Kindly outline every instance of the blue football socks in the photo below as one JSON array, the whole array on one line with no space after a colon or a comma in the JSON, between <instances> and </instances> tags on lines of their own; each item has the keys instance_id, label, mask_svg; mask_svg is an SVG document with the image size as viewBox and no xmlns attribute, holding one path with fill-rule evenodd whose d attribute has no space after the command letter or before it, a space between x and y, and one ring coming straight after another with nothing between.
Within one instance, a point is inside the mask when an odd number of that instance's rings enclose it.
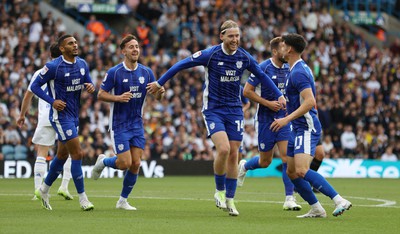
<instances>
[{"instance_id":1,"label":"blue football socks","mask_svg":"<svg viewBox=\"0 0 400 234\"><path fill-rule=\"evenodd\" d=\"M292 180L293 183L296 188L297 191L305 201L307 201L309 205L312 205L318 202L318 201L315 195L312 190L309 182L300 177L296 178L297 179Z\"/></svg>"},{"instance_id":2,"label":"blue football socks","mask_svg":"<svg viewBox=\"0 0 400 234\"><path fill-rule=\"evenodd\" d=\"M259 159L260 157L258 156L256 156L252 158L245 163L244 168L247 170L253 170L258 168L262 168L261 167L259 163Z\"/></svg>"},{"instance_id":3,"label":"blue football socks","mask_svg":"<svg viewBox=\"0 0 400 234\"><path fill-rule=\"evenodd\" d=\"M57 158L57 156L56 155L53 159L48 172L47 176L44 181L46 185L51 186L54 181L56 180L63 170L63 167L66 161L67 160L61 160Z\"/></svg>"},{"instance_id":4,"label":"blue football socks","mask_svg":"<svg viewBox=\"0 0 400 234\"><path fill-rule=\"evenodd\" d=\"M103 162L105 166L112 167L110 168L119 169L117 168L116 168L116 164L117 156L113 156L115 157L108 157L104 158Z\"/></svg>"},{"instance_id":5,"label":"blue football socks","mask_svg":"<svg viewBox=\"0 0 400 234\"><path fill-rule=\"evenodd\" d=\"M287 163L283 163L282 166L282 179L284 184L285 190L285 195L288 196L293 195L294 191L294 185L288 176L286 172L287 168Z\"/></svg>"},{"instance_id":6,"label":"blue football socks","mask_svg":"<svg viewBox=\"0 0 400 234\"><path fill-rule=\"evenodd\" d=\"M305 175L304 179L308 181L313 187L317 189L322 193L327 196L328 196L332 199L338 194L335 190L324 177L317 172L316 172L312 170L308 170L306 174Z\"/></svg>"},{"instance_id":7,"label":"blue football socks","mask_svg":"<svg viewBox=\"0 0 400 234\"><path fill-rule=\"evenodd\" d=\"M227 178L226 179L226 198L234 198L237 186L237 179Z\"/></svg>"},{"instance_id":8,"label":"blue football socks","mask_svg":"<svg viewBox=\"0 0 400 234\"><path fill-rule=\"evenodd\" d=\"M74 181L77 192L79 194L84 192L84 182L82 170L82 160L71 160L71 171L72 177Z\"/></svg>"},{"instance_id":9,"label":"blue football socks","mask_svg":"<svg viewBox=\"0 0 400 234\"><path fill-rule=\"evenodd\" d=\"M218 191L222 191L225 190L225 184L226 174L222 175L218 175L214 174L216 186L216 188Z\"/></svg>"},{"instance_id":10,"label":"blue football socks","mask_svg":"<svg viewBox=\"0 0 400 234\"><path fill-rule=\"evenodd\" d=\"M127 171L124 178L123 182L123 186L121 194L121 197L127 198L131 192L137 180L138 176L138 174L135 174L128 170Z\"/></svg>"}]
</instances>

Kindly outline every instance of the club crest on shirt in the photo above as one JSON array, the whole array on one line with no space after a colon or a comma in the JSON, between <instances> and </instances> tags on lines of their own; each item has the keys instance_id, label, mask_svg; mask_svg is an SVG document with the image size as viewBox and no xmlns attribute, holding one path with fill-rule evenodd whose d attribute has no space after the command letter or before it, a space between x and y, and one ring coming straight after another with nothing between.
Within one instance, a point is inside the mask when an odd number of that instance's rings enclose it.
<instances>
[{"instance_id":1,"label":"club crest on shirt","mask_svg":"<svg viewBox=\"0 0 400 234\"><path fill-rule=\"evenodd\" d=\"M213 122L211 123L210 123L209 127L210 125L210 129L214 129L215 127L215 123Z\"/></svg>"},{"instance_id":2,"label":"club crest on shirt","mask_svg":"<svg viewBox=\"0 0 400 234\"><path fill-rule=\"evenodd\" d=\"M80 70L81 75L84 76L85 74L85 70L86 69L82 68Z\"/></svg>"},{"instance_id":3,"label":"club crest on shirt","mask_svg":"<svg viewBox=\"0 0 400 234\"><path fill-rule=\"evenodd\" d=\"M197 58L198 57L202 54L201 51L199 51L195 53L191 56L194 58Z\"/></svg>"},{"instance_id":4,"label":"club crest on shirt","mask_svg":"<svg viewBox=\"0 0 400 234\"><path fill-rule=\"evenodd\" d=\"M124 145L123 144L119 144L118 147L118 148L121 152L124 148Z\"/></svg>"},{"instance_id":5,"label":"club crest on shirt","mask_svg":"<svg viewBox=\"0 0 400 234\"><path fill-rule=\"evenodd\" d=\"M72 135L72 130L70 129L69 128L66 132L67 135L70 136Z\"/></svg>"},{"instance_id":6,"label":"club crest on shirt","mask_svg":"<svg viewBox=\"0 0 400 234\"><path fill-rule=\"evenodd\" d=\"M265 144L263 143L261 143L260 146L261 149L264 149L265 148Z\"/></svg>"},{"instance_id":7,"label":"club crest on shirt","mask_svg":"<svg viewBox=\"0 0 400 234\"><path fill-rule=\"evenodd\" d=\"M41 75L45 75L49 69L48 69L46 65L42 68L42 69L40 73Z\"/></svg>"},{"instance_id":8,"label":"club crest on shirt","mask_svg":"<svg viewBox=\"0 0 400 234\"><path fill-rule=\"evenodd\" d=\"M143 84L145 79L144 78L142 75L140 78L139 76L139 80L140 84Z\"/></svg>"},{"instance_id":9,"label":"club crest on shirt","mask_svg":"<svg viewBox=\"0 0 400 234\"><path fill-rule=\"evenodd\" d=\"M241 61L237 61L236 63L236 67L239 69L242 68L243 62Z\"/></svg>"}]
</instances>

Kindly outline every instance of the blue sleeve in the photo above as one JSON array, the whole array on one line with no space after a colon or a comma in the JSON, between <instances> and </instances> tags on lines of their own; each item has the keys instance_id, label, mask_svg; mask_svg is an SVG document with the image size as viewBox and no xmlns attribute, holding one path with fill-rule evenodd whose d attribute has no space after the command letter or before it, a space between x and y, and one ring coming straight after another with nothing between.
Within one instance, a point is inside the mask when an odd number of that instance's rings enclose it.
<instances>
[{"instance_id":1,"label":"blue sleeve","mask_svg":"<svg viewBox=\"0 0 400 234\"><path fill-rule=\"evenodd\" d=\"M311 85L309 79L305 73L301 72L294 72L292 75L292 77L295 77L295 79L291 79L293 85L298 91L300 94L304 89L308 88L311 88Z\"/></svg>"},{"instance_id":2,"label":"blue sleeve","mask_svg":"<svg viewBox=\"0 0 400 234\"><path fill-rule=\"evenodd\" d=\"M111 69L107 71L101 85L101 89L102 89L107 92L108 92L114 88L114 80L115 74L114 70Z\"/></svg>"},{"instance_id":3,"label":"blue sleeve","mask_svg":"<svg viewBox=\"0 0 400 234\"><path fill-rule=\"evenodd\" d=\"M249 101L249 99L244 96L243 89L244 89L241 85L240 88L241 100L243 104L247 104Z\"/></svg>"},{"instance_id":4,"label":"blue sleeve","mask_svg":"<svg viewBox=\"0 0 400 234\"><path fill-rule=\"evenodd\" d=\"M280 90L279 90L273 82L271 78L263 72L261 68L253 57L250 56L250 65L248 69L248 70L254 74L254 76L258 78L263 85L273 92L277 100L282 94Z\"/></svg>"},{"instance_id":5,"label":"blue sleeve","mask_svg":"<svg viewBox=\"0 0 400 234\"><path fill-rule=\"evenodd\" d=\"M253 75L255 74L251 74L248 79L247 82L248 83L255 87L259 85L261 82L259 78L255 76ZM260 64L260 68L264 71L265 71L266 63L266 61L265 61Z\"/></svg>"},{"instance_id":6,"label":"blue sleeve","mask_svg":"<svg viewBox=\"0 0 400 234\"><path fill-rule=\"evenodd\" d=\"M153 82L156 81L153 71L149 68L148 67L146 68L149 74L149 80L150 78L149 82Z\"/></svg>"},{"instance_id":7,"label":"blue sleeve","mask_svg":"<svg viewBox=\"0 0 400 234\"><path fill-rule=\"evenodd\" d=\"M195 53L191 56L184 59L180 61L175 64L164 74L161 77L157 82L162 86L177 73L182 70L192 67L197 66L207 66L208 60L209 62L210 53L211 53L209 49L206 50L200 51L199 51Z\"/></svg>"},{"instance_id":8,"label":"blue sleeve","mask_svg":"<svg viewBox=\"0 0 400 234\"><path fill-rule=\"evenodd\" d=\"M45 84L50 80L55 78L55 68L51 68L53 67L47 63L41 70L39 74L37 79L32 83L31 88L32 91L35 95L49 103L52 106L55 100L50 96L46 94L46 92L41 89L41 86Z\"/></svg>"},{"instance_id":9,"label":"blue sleeve","mask_svg":"<svg viewBox=\"0 0 400 234\"><path fill-rule=\"evenodd\" d=\"M87 61L82 60L84 63L85 68L85 72L84 83L90 83L94 85L91 78L89 68L86 62Z\"/></svg>"}]
</instances>

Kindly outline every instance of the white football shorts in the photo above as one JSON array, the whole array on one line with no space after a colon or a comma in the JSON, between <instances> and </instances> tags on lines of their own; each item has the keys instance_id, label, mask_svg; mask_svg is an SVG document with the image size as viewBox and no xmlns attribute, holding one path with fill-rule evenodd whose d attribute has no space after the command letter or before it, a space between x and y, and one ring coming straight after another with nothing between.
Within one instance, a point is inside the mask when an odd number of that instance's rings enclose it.
<instances>
[{"instance_id":1,"label":"white football shorts","mask_svg":"<svg viewBox=\"0 0 400 234\"><path fill-rule=\"evenodd\" d=\"M37 145L51 146L55 144L56 137L56 133L52 126L38 126L36 130L32 139L32 142Z\"/></svg>"}]
</instances>

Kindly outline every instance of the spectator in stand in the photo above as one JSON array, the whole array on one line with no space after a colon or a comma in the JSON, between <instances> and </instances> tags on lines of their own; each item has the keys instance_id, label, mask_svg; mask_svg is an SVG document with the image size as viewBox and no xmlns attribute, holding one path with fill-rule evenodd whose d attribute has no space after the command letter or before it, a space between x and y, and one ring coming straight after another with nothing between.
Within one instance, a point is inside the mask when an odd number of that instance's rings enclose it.
<instances>
[{"instance_id":1,"label":"spectator in stand","mask_svg":"<svg viewBox=\"0 0 400 234\"><path fill-rule=\"evenodd\" d=\"M141 47L143 48L144 51L150 44L150 33L151 31L149 27L147 26L145 21L143 20L141 20L139 24L136 28L136 33L141 43Z\"/></svg>"},{"instance_id":2,"label":"spectator in stand","mask_svg":"<svg viewBox=\"0 0 400 234\"><path fill-rule=\"evenodd\" d=\"M111 34L111 30L107 29L105 25L101 21L97 20L95 15L93 14L89 16L91 17L90 18L85 28L94 33L95 37L99 39L100 42L104 42L110 35Z\"/></svg>"},{"instance_id":3,"label":"spectator in stand","mask_svg":"<svg viewBox=\"0 0 400 234\"><path fill-rule=\"evenodd\" d=\"M391 145L387 147L384 154L381 157L381 161L396 162L398 159L396 155L396 154L393 153L393 148Z\"/></svg>"},{"instance_id":4,"label":"spectator in stand","mask_svg":"<svg viewBox=\"0 0 400 234\"><path fill-rule=\"evenodd\" d=\"M357 148L357 142L356 137L352 130L353 129L351 125L346 125L344 128L344 132L341 134L340 139L341 144L342 148L344 151L344 155L347 157L354 157L356 146Z\"/></svg>"}]
</instances>

